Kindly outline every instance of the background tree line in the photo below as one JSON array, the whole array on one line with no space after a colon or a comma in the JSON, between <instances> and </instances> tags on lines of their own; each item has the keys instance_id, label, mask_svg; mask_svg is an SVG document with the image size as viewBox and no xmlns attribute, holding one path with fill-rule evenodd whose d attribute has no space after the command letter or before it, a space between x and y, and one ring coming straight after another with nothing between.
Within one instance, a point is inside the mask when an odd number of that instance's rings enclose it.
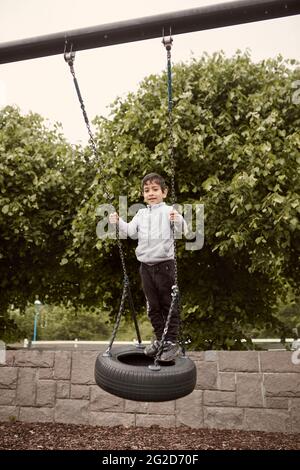
<instances>
[{"instance_id":1,"label":"background tree line","mask_svg":"<svg viewBox=\"0 0 300 470\"><path fill-rule=\"evenodd\" d=\"M295 80L299 80L299 64L280 57L253 64L248 53L238 53L231 59L220 53L173 66L174 138L176 166L176 188L178 203L205 204L205 240L203 248L197 251L184 250L184 240L178 244L183 327L185 335L190 337L192 347L233 349L243 347L241 340L246 337L251 348L251 335L264 331L281 336L291 333L290 328L300 322L298 314L292 324L278 313L288 304L294 313L299 295L300 209L299 189L300 157L300 105L292 101ZM72 147L64 138L59 127L48 130L41 117L34 113L23 117L16 108L6 107L0 112L0 327L2 336L16 325L9 317L8 307L12 304L24 311L27 302L33 302L36 294L51 304L70 301L76 306L95 306L112 317L118 308L122 282L121 266L115 241L96 237L97 207L107 202L102 180L115 197L114 203L117 211L119 195L128 196L128 205L141 201L140 180L147 172L156 171L170 179L166 85L166 77L164 73L145 78L138 91L112 103L110 120L100 116L95 119L96 139L103 172L89 148ZM129 240L124 243L135 302L140 313L145 311L134 251L135 242Z\"/></svg>"}]
</instances>

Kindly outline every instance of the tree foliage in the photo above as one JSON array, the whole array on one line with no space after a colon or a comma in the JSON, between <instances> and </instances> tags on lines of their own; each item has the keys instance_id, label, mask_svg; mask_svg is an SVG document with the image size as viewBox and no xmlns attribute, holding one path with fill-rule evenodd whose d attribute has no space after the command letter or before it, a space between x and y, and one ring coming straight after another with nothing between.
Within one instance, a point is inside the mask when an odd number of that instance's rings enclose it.
<instances>
[{"instance_id":1,"label":"tree foliage","mask_svg":"<svg viewBox=\"0 0 300 470\"><path fill-rule=\"evenodd\" d=\"M98 307L88 307L78 304L74 305L70 301L51 305L43 305L37 316L34 305L28 304L23 312L18 308L9 308L8 313L9 318L13 321L16 327L13 339L14 341L26 339L32 340L34 331L34 322L36 318L36 336L37 340L70 340L74 341L75 339L87 341L107 341L111 334L111 328L110 319L108 313ZM122 317L118 331L117 339L126 341L133 340L137 341L137 337L134 325L128 318ZM146 316L139 323L140 331L144 340L150 340L152 336L152 329Z\"/></svg>"},{"instance_id":2,"label":"tree foliage","mask_svg":"<svg viewBox=\"0 0 300 470\"><path fill-rule=\"evenodd\" d=\"M96 308L87 308L83 306L74 305L69 302L64 304L50 305L44 305L37 317L34 305L29 305L25 308L25 312L21 312L20 309L10 309L9 316L17 326L20 339L24 338L31 339L33 336L33 328L35 316L36 316L37 326L36 331L38 340L76 340L106 340L109 336L110 332L108 315Z\"/></svg>"},{"instance_id":3,"label":"tree foliage","mask_svg":"<svg viewBox=\"0 0 300 470\"><path fill-rule=\"evenodd\" d=\"M284 334L284 326L277 321L273 314L279 297L284 296L287 282L299 289L299 220L300 106L292 102L293 84L299 77L299 68L280 57L253 64L248 53L237 53L235 57L228 59L222 54L205 56L188 64L175 65L173 73L174 115L174 141L176 164L176 188L179 203L205 204L205 241L203 249L198 251L185 251L183 241L179 246L179 261L184 327L194 347L231 349L241 347L241 339L249 336L252 328L271 326L278 328L279 333ZM112 106L111 119L97 118L96 123L100 157L107 168L96 178L93 195L73 223L74 236L73 248L69 250L69 260L74 259L85 272L86 285L82 295L87 299L98 299L115 310L118 306L117 298L121 288L121 269L114 240L97 240L95 233L97 205L107 203L102 182L104 178L109 189L115 196L114 205L118 209L118 195L128 196L128 205L140 202L140 180L147 172L156 171L170 178L170 162L168 150L168 134L166 74L146 77L136 94L130 94L124 99L118 99ZM136 242L126 241L128 265L138 307L142 308L143 302L133 249Z\"/></svg>"},{"instance_id":4,"label":"tree foliage","mask_svg":"<svg viewBox=\"0 0 300 470\"><path fill-rule=\"evenodd\" d=\"M173 66L173 125L176 168L176 191L179 204L203 204L205 209L205 241L202 250L186 251L184 241L178 242L179 283L181 292L183 327L194 348L232 349L242 347L241 338L250 338L253 331L272 330L283 336L286 332L282 315L277 318L274 313L278 305L282 305L287 291L299 296L299 262L300 240L299 221L300 105L292 99L299 76L298 63L277 58L253 64L248 53L238 53L231 59L220 53ZM102 166L88 149L71 148L57 127L49 131L40 115L32 114L23 117L17 109L8 107L0 111L0 316L0 330L8 326L7 305L12 303L24 310L28 301L32 303L36 294L49 303L70 299L77 309L82 303L113 314L118 310L122 283L122 269L115 240L96 238L97 207L108 202L106 190L114 195L113 206L119 211L119 196L128 196L128 206L141 201L140 182L145 173L156 171L170 180L169 131L167 100L167 78L165 73L147 77L141 84L139 90L112 104L110 120L99 116L95 121L96 137ZM126 240L122 244L127 253L127 266L138 312L146 312L134 251L136 241Z\"/></svg>"},{"instance_id":5,"label":"tree foliage","mask_svg":"<svg viewBox=\"0 0 300 470\"><path fill-rule=\"evenodd\" d=\"M0 315L0 331L3 336L3 329L9 325L6 314L8 304L13 303L22 308L38 294L41 298L58 301L65 298L78 297L80 275L76 265L65 264L63 256L72 239L72 223L84 194L94 175L86 169L84 156L79 150L70 146L61 134L59 126L49 131L40 115L30 113L23 117L17 108L7 107L0 111Z\"/></svg>"}]
</instances>

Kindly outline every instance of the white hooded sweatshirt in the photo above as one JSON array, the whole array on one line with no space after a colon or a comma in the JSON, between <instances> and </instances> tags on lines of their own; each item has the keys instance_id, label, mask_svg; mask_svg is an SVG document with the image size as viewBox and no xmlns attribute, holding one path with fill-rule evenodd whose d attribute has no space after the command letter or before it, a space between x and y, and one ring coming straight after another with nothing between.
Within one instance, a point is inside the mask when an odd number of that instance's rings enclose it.
<instances>
[{"instance_id":1,"label":"white hooded sweatshirt","mask_svg":"<svg viewBox=\"0 0 300 470\"><path fill-rule=\"evenodd\" d=\"M135 251L137 259L141 262L148 264L155 264L164 261L174 259L174 254L173 233L169 216L174 207L168 205L164 202L149 206L146 208L140 209L128 224L123 219L119 218L119 228L121 233L134 239L138 238L138 245ZM187 229L187 225L182 216L178 213L178 219L175 223L175 238L181 238L182 232L186 233Z\"/></svg>"}]
</instances>

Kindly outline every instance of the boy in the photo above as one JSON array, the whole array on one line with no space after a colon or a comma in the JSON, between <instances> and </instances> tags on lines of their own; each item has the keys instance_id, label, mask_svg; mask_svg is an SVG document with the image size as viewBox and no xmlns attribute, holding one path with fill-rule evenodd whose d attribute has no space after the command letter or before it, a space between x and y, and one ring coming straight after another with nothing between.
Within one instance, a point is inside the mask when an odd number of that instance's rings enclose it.
<instances>
[{"instance_id":1,"label":"boy","mask_svg":"<svg viewBox=\"0 0 300 470\"><path fill-rule=\"evenodd\" d=\"M175 282L173 233L170 222L174 222L174 229L180 232L183 228L186 232L186 224L182 216L172 207L163 202L167 195L168 190L164 180L158 173L150 173L142 179L142 192L148 208L140 209L133 218L131 222L127 223L120 218L117 213L110 214L109 219L110 223L114 224L119 223L119 231L133 238L138 238L138 245L136 249L136 255L140 263L140 274L144 293L146 297L148 314L157 339L144 350L147 356L153 357L157 354L171 302L172 287ZM175 303L160 361L166 362L173 361L180 351L177 341L180 320L178 308Z\"/></svg>"}]
</instances>

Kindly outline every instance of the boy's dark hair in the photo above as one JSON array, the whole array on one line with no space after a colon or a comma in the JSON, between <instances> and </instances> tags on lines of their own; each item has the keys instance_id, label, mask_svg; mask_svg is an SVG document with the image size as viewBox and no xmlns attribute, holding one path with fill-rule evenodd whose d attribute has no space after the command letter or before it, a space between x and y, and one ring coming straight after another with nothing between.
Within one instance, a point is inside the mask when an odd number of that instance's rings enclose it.
<instances>
[{"instance_id":1,"label":"boy's dark hair","mask_svg":"<svg viewBox=\"0 0 300 470\"><path fill-rule=\"evenodd\" d=\"M158 184L163 192L167 189L167 186L165 181L163 177L160 175L156 173L149 173L143 178L142 183L142 191L144 190L144 186L149 182L154 182Z\"/></svg>"}]
</instances>

